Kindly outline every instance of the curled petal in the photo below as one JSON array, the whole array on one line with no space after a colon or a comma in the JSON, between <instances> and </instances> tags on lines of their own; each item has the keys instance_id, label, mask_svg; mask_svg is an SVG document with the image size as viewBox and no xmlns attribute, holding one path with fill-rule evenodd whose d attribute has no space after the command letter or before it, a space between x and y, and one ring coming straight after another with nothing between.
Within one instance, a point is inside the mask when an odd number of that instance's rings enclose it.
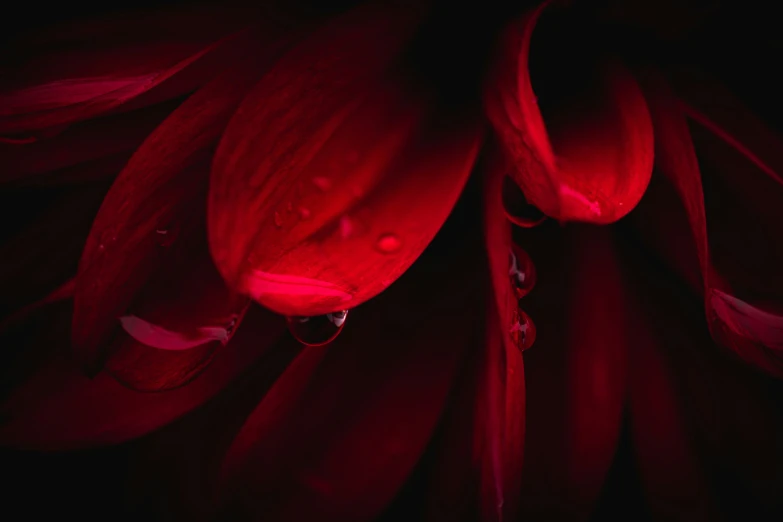
<instances>
[{"instance_id":1,"label":"curled petal","mask_svg":"<svg viewBox=\"0 0 783 522\"><path fill-rule=\"evenodd\" d=\"M709 82L701 82L705 108L716 115L717 119L706 117L703 111L678 98L661 78L651 74L645 83L656 129L657 155L660 169L674 188L686 212L695 246L708 321L714 338L731 349L745 361L778 376L783 376L783 318L778 313L783 291L778 275L783 253L780 207L783 195L778 168L766 161L776 161L781 145L780 139L753 118L742 105ZM745 116L741 120L729 114L728 107ZM689 128L686 116L694 116L695 124Z\"/></svg>"},{"instance_id":2,"label":"curled petal","mask_svg":"<svg viewBox=\"0 0 783 522\"><path fill-rule=\"evenodd\" d=\"M4 420L0 425L0 445L21 448L43 450L65 450L120 443L142 436L169 423L212 397L259 359L266 349L276 342L285 327L280 318L257 308L248 312L248 320L232 339L225 349L218 352L209 366L200 377L178 389L156 394L142 393L128 389L104 371L91 379L83 375L67 352L67 331L60 336L51 357L38 365L31 377L14 390L0 408Z\"/></svg>"},{"instance_id":3,"label":"curled petal","mask_svg":"<svg viewBox=\"0 0 783 522\"><path fill-rule=\"evenodd\" d=\"M539 19L551 2L546 2L524 16L509 29L486 94L486 110L513 164L512 176L530 202L548 215L562 221L582 221L594 223L611 223L626 215L639 202L650 180L653 162L653 134L648 111L640 89L631 73L618 63L591 55L585 50L563 43L562 34L577 27L566 26L549 37L546 26ZM546 58L538 62L536 52L539 46L547 50Z\"/></svg>"},{"instance_id":4,"label":"curled petal","mask_svg":"<svg viewBox=\"0 0 783 522\"><path fill-rule=\"evenodd\" d=\"M369 6L345 14L286 55L253 89L228 127L215 157L210 188L208 221L211 253L228 284L273 310L287 315L312 316L357 306L385 289L413 263L446 219L468 177L478 148L479 126L452 121L448 131L427 120L429 113L426 100L389 76L390 65L408 38L417 18L409 12L381 11Z\"/></svg>"},{"instance_id":5,"label":"curled petal","mask_svg":"<svg viewBox=\"0 0 783 522\"><path fill-rule=\"evenodd\" d=\"M203 227L204 199L208 181L207 161L212 147L246 91L263 71L263 59L251 66L230 67L219 77L198 91L165 120L134 154L109 191L94 222L84 250L77 275L73 332L73 339L76 352L90 370L94 371L105 356L105 344L118 324L117 318L126 314L127 308L169 252L177 249L178 238L189 238ZM252 47L249 59L260 59Z\"/></svg>"}]
</instances>

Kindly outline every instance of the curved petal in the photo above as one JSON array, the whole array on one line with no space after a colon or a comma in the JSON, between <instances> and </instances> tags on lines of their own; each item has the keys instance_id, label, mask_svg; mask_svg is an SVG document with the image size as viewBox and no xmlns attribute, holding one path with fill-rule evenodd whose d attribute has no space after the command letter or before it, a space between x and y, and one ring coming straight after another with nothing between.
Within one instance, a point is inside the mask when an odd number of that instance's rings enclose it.
<instances>
[{"instance_id":1,"label":"curved petal","mask_svg":"<svg viewBox=\"0 0 783 522\"><path fill-rule=\"evenodd\" d=\"M203 225L204 197L208 182L207 162L213 145L250 85L262 74L264 61L250 48L253 68L248 64L230 68L182 104L144 143L135 153L108 193L95 220L82 257L77 274L73 331L73 342L77 353L91 371L95 371L106 354L106 343L119 324L116 319L125 314L128 307L165 257L178 250L178 239L191 237Z\"/></svg>"},{"instance_id":2,"label":"curved petal","mask_svg":"<svg viewBox=\"0 0 783 522\"><path fill-rule=\"evenodd\" d=\"M3 421L0 425L0 444L12 447L45 450L61 450L120 443L148 433L168 423L203 403L257 361L266 348L275 343L284 329L284 323L280 318L259 309L248 311L248 320L232 339L226 348L220 351L201 376L179 389L155 394L141 393L130 390L104 372L91 379L83 375L63 347L67 344L67 331L62 335L52 357L37 368L34 374L15 391L0 409Z\"/></svg>"},{"instance_id":3,"label":"curved petal","mask_svg":"<svg viewBox=\"0 0 783 522\"><path fill-rule=\"evenodd\" d=\"M391 64L408 38L418 15L383 10L377 13L372 5L349 13L323 29L283 58L249 95L227 129L216 155L210 189L208 220L211 252L228 284L281 314L309 317L359 305L385 289L411 265L445 221L467 179L478 148L479 127L458 122L423 125L428 106L406 87L387 78Z\"/></svg>"},{"instance_id":4,"label":"curved petal","mask_svg":"<svg viewBox=\"0 0 783 522\"><path fill-rule=\"evenodd\" d=\"M477 282L468 276L481 269L477 239L466 241L462 222L455 222L399 281L377 299L352 311L342 333L330 346L305 348L250 416L223 462L223 515L258 517L286 520L371 520L391 501L420 458L438 422L465 351L481 338L482 301ZM443 275L443 258L455 260L448 277Z\"/></svg>"},{"instance_id":5,"label":"curved petal","mask_svg":"<svg viewBox=\"0 0 783 522\"><path fill-rule=\"evenodd\" d=\"M651 75L646 84L656 129L657 155L660 169L674 187L686 211L696 249L704 294L706 313L713 336L747 362L777 376L783 376L783 316L779 315L783 287L780 283L779 267L783 261L783 217L780 212L783 197L782 168L767 161L779 162L780 139L758 122L736 101L710 83L700 82L703 104L718 119L714 120L697 107L677 99L662 79ZM686 115L697 122L689 129Z\"/></svg>"},{"instance_id":6,"label":"curved petal","mask_svg":"<svg viewBox=\"0 0 783 522\"><path fill-rule=\"evenodd\" d=\"M482 470L482 511L484 520L514 519L517 507L516 492L520 489L525 432L525 376L521 350L513 342L508 330L516 317L518 306L516 295L509 279L509 254L512 250L511 227L505 215L502 199L503 184L506 173L503 162L496 153L489 161L484 189L484 231L492 285L490 302L488 306L485 357L482 366L484 372L478 406L484 432L478 435L482 443L480 459Z\"/></svg>"},{"instance_id":7,"label":"curved petal","mask_svg":"<svg viewBox=\"0 0 783 522\"><path fill-rule=\"evenodd\" d=\"M619 438L623 407L626 402L628 345L626 302L627 293L623 283L610 229L583 225L571 225L559 230L556 223L547 223L538 228L517 231L519 242L525 245L538 270L538 287L523 300L538 329L536 345L524 353L527 387L527 428L521 504L523 515L530 519L585 520L595 506L615 454Z\"/></svg>"},{"instance_id":8,"label":"curved petal","mask_svg":"<svg viewBox=\"0 0 783 522\"><path fill-rule=\"evenodd\" d=\"M20 143L33 142L47 134L47 130L91 118L127 105L124 109L138 108L185 94L203 85L228 65L242 56L248 41L248 33L239 30L254 23L259 14L246 11L205 7L141 13L77 22L24 37L12 47L17 51L8 61L13 64L0 87L0 134L21 137Z\"/></svg>"},{"instance_id":9,"label":"curved petal","mask_svg":"<svg viewBox=\"0 0 783 522\"><path fill-rule=\"evenodd\" d=\"M545 2L517 21L509 30L502 44L501 55L487 89L486 110L515 167L511 174L529 201L548 215L562 221L584 221L594 223L611 223L626 215L639 202L649 182L653 163L653 133L647 108L641 91L631 73L619 64L590 53L590 35L578 38L581 47L572 46L574 36L563 40L562 35L580 30L577 22L568 26L564 20L558 31L549 31L540 18L552 11L551 2ZM546 55L538 60L537 49L546 49Z\"/></svg>"}]
</instances>

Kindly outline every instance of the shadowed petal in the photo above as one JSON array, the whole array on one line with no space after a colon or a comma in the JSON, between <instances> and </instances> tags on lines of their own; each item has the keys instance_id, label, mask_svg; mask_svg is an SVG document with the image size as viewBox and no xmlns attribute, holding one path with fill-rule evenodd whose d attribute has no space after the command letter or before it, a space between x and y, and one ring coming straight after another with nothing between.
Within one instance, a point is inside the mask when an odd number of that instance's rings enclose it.
<instances>
[{"instance_id":1,"label":"shadowed petal","mask_svg":"<svg viewBox=\"0 0 783 522\"><path fill-rule=\"evenodd\" d=\"M589 44L591 37L577 22L557 19L557 9L546 2L524 16L510 27L502 44L501 55L488 87L486 98L487 113L516 168L510 173L530 202L548 215L562 221L583 221L595 223L611 223L626 215L640 200L649 181L653 162L653 134L647 107L635 79L623 66L603 56ZM538 60L537 49L543 49L547 52ZM554 32L548 24L560 24ZM565 40L561 35L576 33ZM572 45L576 38L580 46Z\"/></svg>"},{"instance_id":2,"label":"shadowed petal","mask_svg":"<svg viewBox=\"0 0 783 522\"><path fill-rule=\"evenodd\" d=\"M224 462L223 515L258 517L286 520L372 520L391 501L420 458L438 422L459 367L468 347L480 341L483 315L481 296L476 279L468 276L481 269L477 236L467 240L459 222L437 238L432 246L404 276L377 299L351 311L344 330L333 343L325 347L305 348L250 416L235 441ZM454 260L446 277L444 259Z\"/></svg>"},{"instance_id":3,"label":"shadowed petal","mask_svg":"<svg viewBox=\"0 0 783 522\"><path fill-rule=\"evenodd\" d=\"M177 251L179 239L198 235L205 211L204 199L208 181L207 161L213 145L247 90L263 71L264 58L274 54L276 47L260 52L255 48L248 48L248 63L231 67L185 102L153 133L135 153L108 193L95 220L80 263L77 278L73 335L75 349L88 368L94 371L105 356L105 344L136 295L171 251Z\"/></svg>"},{"instance_id":4,"label":"shadowed petal","mask_svg":"<svg viewBox=\"0 0 783 522\"><path fill-rule=\"evenodd\" d=\"M779 442L783 436L783 389L780 382L740 363L729 354L716 349L703 322L700 299L692 295L651 261L649 252L636 250L628 256L637 302L634 306L644 312L643 321L635 324L639 348L632 359L634 380L631 391L631 408L637 452L649 503L660 520L777 520L783 513L781 498L783 451Z\"/></svg>"},{"instance_id":5,"label":"shadowed petal","mask_svg":"<svg viewBox=\"0 0 783 522\"><path fill-rule=\"evenodd\" d=\"M192 382L176 390L154 394L132 391L104 372L91 379L83 375L67 352L67 328L58 339L60 344L54 347L52 356L38 367L29 379L16 389L0 408L3 420L0 424L0 445L23 448L50 450L71 449L122 442L141 436L166 424L210 398L259 358L266 348L275 342L284 328L283 321L267 312L257 309L248 313L248 321L224 350L220 351L203 374Z\"/></svg>"},{"instance_id":6,"label":"shadowed petal","mask_svg":"<svg viewBox=\"0 0 783 522\"><path fill-rule=\"evenodd\" d=\"M563 229L553 222L534 229L517 231L518 242L526 247L538 270L538 286L522 301L536 322L538 333L536 344L524 353L527 387L527 428L521 504L523 514L530 519L585 520L594 508L616 450L627 386L627 352L629 348L626 305L627 292L623 284L610 229L571 224Z\"/></svg>"},{"instance_id":7,"label":"shadowed petal","mask_svg":"<svg viewBox=\"0 0 783 522\"><path fill-rule=\"evenodd\" d=\"M716 115L714 119L676 97L661 79L651 75L645 83L655 123L659 168L674 187L686 211L698 258L708 322L714 338L731 349L745 361L777 376L783 375L783 318L779 313L783 291L779 272L783 257L783 217L780 210L783 199L778 156L782 141L751 115L733 98L710 83L699 82L703 99L699 104ZM689 129L686 115L696 121Z\"/></svg>"}]
</instances>

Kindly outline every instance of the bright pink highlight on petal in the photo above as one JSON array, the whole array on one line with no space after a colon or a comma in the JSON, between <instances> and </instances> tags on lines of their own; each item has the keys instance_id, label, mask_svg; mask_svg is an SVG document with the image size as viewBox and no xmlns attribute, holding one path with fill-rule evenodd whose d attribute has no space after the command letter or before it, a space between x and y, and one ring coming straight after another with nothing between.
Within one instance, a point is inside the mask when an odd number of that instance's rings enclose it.
<instances>
[{"instance_id":1,"label":"bright pink highlight on petal","mask_svg":"<svg viewBox=\"0 0 783 522\"><path fill-rule=\"evenodd\" d=\"M147 346L163 350L188 350L212 341L218 341L225 345L229 338L229 330L224 327L200 327L191 335L170 331L160 326L153 324L133 315L120 317L119 320L123 328L131 337Z\"/></svg>"},{"instance_id":2,"label":"bright pink highlight on petal","mask_svg":"<svg viewBox=\"0 0 783 522\"><path fill-rule=\"evenodd\" d=\"M346 301L352 299L352 294L345 291L335 284L315 279L292 275L276 274L256 270L248 273L243 282L243 291L255 299L262 300L267 294L276 294L304 296L336 297Z\"/></svg>"}]
</instances>

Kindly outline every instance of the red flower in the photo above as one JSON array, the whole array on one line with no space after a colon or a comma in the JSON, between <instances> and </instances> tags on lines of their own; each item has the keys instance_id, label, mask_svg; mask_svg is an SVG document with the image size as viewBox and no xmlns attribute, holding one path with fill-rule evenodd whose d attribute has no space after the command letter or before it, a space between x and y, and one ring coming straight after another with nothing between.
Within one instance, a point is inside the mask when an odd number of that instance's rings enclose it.
<instances>
[{"instance_id":1,"label":"red flower","mask_svg":"<svg viewBox=\"0 0 783 522\"><path fill-rule=\"evenodd\" d=\"M627 424L646 507L656 519L732 519L735 514L720 488L740 489L759 514L779 513L783 319L780 315L782 242L780 138L719 81L658 59L640 59L631 42L607 31L629 16L610 10L605 36L594 33L603 12L585 6L534 5L515 14L489 5L481 16L445 7L375 1L326 18L276 9L171 11L117 21L88 22L30 37L0 89L0 178L6 200L28 205L4 231L0 339L14 348L0 418L0 443L11 448L59 451L127 443L137 438L129 484L132 500L120 507L131 518L333 520L408 519L407 502L426 520L577 519L594 511ZM164 506L139 513L151 493ZM656 34L657 45L679 36Z\"/></svg>"}]
</instances>

